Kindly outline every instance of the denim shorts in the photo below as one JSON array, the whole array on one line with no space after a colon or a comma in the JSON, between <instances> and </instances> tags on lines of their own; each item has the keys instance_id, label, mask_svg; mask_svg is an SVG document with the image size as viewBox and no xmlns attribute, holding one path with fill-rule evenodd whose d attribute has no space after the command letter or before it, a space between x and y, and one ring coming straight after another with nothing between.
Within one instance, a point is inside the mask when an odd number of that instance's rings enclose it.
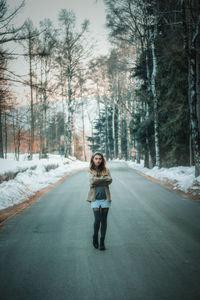
<instances>
[{"instance_id":1,"label":"denim shorts","mask_svg":"<svg viewBox=\"0 0 200 300\"><path fill-rule=\"evenodd\" d=\"M91 201L91 206L92 210L94 208L99 208L101 206L103 208L111 207L111 202L110 202L105 199L101 199L99 200Z\"/></svg>"}]
</instances>

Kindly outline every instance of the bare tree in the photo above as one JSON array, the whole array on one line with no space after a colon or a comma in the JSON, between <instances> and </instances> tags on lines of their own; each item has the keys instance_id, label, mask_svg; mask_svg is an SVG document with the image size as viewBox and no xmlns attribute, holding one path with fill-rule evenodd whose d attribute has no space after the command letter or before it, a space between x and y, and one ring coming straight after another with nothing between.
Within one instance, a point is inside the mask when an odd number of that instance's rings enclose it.
<instances>
[{"instance_id":1,"label":"bare tree","mask_svg":"<svg viewBox=\"0 0 200 300\"><path fill-rule=\"evenodd\" d=\"M48 102L48 97L51 92L51 82L53 78L52 74L53 70L55 57L54 52L56 44L56 31L53 27L52 22L48 19L43 20L45 21L40 22L40 31L42 32L38 38L36 49L37 55L36 59L40 61L40 70L38 76L40 79L38 83L39 89L40 105L40 113L39 111L40 117L40 157L48 152L47 124L47 111L49 107Z\"/></svg>"},{"instance_id":2,"label":"bare tree","mask_svg":"<svg viewBox=\"0 0 200 300\"><path fill-rule=\"evenodd\" d=\"M83 152L83 156L85 161L87 161L86 149L85 140L85 125L84 110L85 112L84 102L85 98L84 97L84 92L88 91L87 90L85 86L86 80L86 74L83 74L83 72L79 71L78 82L79 94L81 109L82 128L82 136Z\"/></svg>"},{"instance_id":3,"label":"bare tree","mask_svg":"<svg viewBox=\"0 0 200 300\"><path fill-rule=\"evenodd\" d=\"M30 130L30 143L29 147L30 155L31 160L33 155L34 135L34 98L33 94L34 86L34 78L33 63L34 57L39 54L36 51L37 40L39 33L37 29L34 26L31 20L29 19L25 22L24 26L23 33L27 38L25 42L26 43L22 43L24 47L26 52L24 55L27 60L28 60L29 68L29 81L25 84L29 84L30 90L30 105L31 111Z\"/></svg>"},{"instance_id":4,"label":"bare tree","mask_svg":"<svg viewBox=\"0 0 200 300\"><path fill-rule=\"evenodd\" d=\"M2 125L2 114L3 110L5 110L7 105L6 102L6 98L8 91L7 77L6 74L8 72L7 63L9 56L8 50L4 47L5 44L12 41L17 41L21 39L22 38L20 35L20 31L22 27L14 27L12 23L14 21L13 20L20 10L24 5L24 0L17 8L11 12L8 9L7 3L6 0L0 0L0 25L1 23L0 30L1 28L0 35L0 157L4 158L3 157L3 148Z\"/></svg>"},{"instance_id":5,"label":"bare tree","mask_svg":"<svg viewBox=\"0 0 200 300\"><path fill-rule=\"evenodd\" d=\"M69 11L62 9L59 15L59 20L61 25L59 43L61 62L65 65L65 69L64 76L67 83L67 114L68 112L67 119L67 124L66 135L67 133L66 139L67 139L65 156L72 155L72 147L73 125L73 100L72 95L73 97L74 92L72 87L73 81L80 66L80 63L84 57L85 53L83 47L82 40L87 29L89 24L88 19L83 22L81 31L79 33L76 29L76 19L75 15L72 11L68 10Z\"/></svg>"}]
</instances>

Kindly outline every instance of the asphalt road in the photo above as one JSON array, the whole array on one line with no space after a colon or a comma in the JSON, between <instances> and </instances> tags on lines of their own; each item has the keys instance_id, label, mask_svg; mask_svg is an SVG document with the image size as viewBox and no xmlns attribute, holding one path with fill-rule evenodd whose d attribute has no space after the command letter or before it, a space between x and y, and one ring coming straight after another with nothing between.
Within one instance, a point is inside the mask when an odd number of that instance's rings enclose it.
<instances>
[{"instance_id":1,"label":"asphalt road","mask_svg":"<svg viewBox=\"0 0 200 300\"><path fill-rule=\"evenodd\" d=\"M200 300L200 203L189 199L168 189L161 184L150 181L122 163L116 163L108 164L114 181L110 186L112 205L108 212L107 231L105 241L106 251L101 251L93 247L92 240L94 215L90 205L86 200L89 185L86 170L73 174L37 200L33 205L17 215L7 220L0 230L0 300L7 300L89 300L129 300Z\"/></svg>"}]
</instances>

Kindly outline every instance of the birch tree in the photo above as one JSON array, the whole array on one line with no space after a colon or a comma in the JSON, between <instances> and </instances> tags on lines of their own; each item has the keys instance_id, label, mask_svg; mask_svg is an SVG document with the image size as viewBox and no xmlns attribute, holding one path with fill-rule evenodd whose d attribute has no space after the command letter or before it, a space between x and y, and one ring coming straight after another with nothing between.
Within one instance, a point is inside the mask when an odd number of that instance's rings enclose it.
<instances>
[{"instance_id":1,"label":"birch tree","mask_svg":"<svg viewBox=\"0 0 200 300\"><path fill-rule=\"evenodd\" d=\"M85 140L85 119L84 115L85 109L84 103L85 101L84 94L87 90L85 86L86 80L86 75L82 73L84 72L79 72L78 81L79 95L78 93L80 100L81 110L82 128L82 137L83 153L84 161L87 161L86 149Z\"/></svg>"},{"instance_id":2,"label":"birch tree","mask_svg":"<svg viewBox=\"0 0 200 300\"><path fill-rule=\"evenodd\" d=\"M36 47L37 58L40 62L40 71L38 75L40 79L38 84L40 93L40 105L41 109L40 114L40 156L45 156L48 151L47 125L47 121L48 99L49 95L51 92L51 88L53 76L52 75L54 67L54 63L55 57L54 52L56 48L56 31L53 26L51 21L48 19L44 19L46 20L40 22L40 31L42 32L38 38L38 44Z\"/></svg>"},{"instance_id":3,"label":"birch tree","mask_svg":"<svg viewBox=\"0 0 200 300\"><path fill-rule=\"evenodd\" d=\"M30 108L31 112L30 129L30 144L29 146L30 158L31 160L33 155L34 135L34 97L33 93L34 87L34 78L33 61L35 56L38 55L36 52L37 39L39 34L38 30L34 27L33 23L29 18L25 23L23 33L27 38L25 43L21 43L25 49L25 53L24 55L28 62L29 75L29 79L27 83L25 84L28 84L30 88Z\"/></svg>"},{"instance_id":4,"label":"birch tree","mask_svg":"<svg viewBox=\"0 0 200 300\"><path fill-rule=\"evenodd\" d=\"M85 54L83 47L83 38L88 28L89 22L90 21L86 20L82 23L82 27L80 31L76 31L76 19L75 15L72 11L63 9L59 15L60 26L60 30L59 43L58 43L60 50L60 57L62 57L62 60L66 67L64 74L67 84L67 118L66 141L67 139L66 146L66 151L65 156L72 155L72 149L73 127L73 100L72 96L74 91L72 85L75 77L79 68L81 62Z\"/></svg>"},{"instance_id":5,"label":"birch tree","mask_svg":"<svg viewBox=\"0 0 200 300\"><path fill-rule=\"evenodd\" d=\"M3 117L2 119L3 110L5 110L6 106L6 97L8 90L8 86L6 86L8 81L8 78L10 73L7 67L7 62L11 57L10 53L8 51L5 47L6 44L13 41L19 41L23 37L19 34L21 34L21 30L23 26L17 27L13 25L13 20L19 12L20 10L24 5L24 1L15 9L11 12L8 8L7 1L5 0L0 0L0 22L1 26L0 35L0 157L3 158L3 138L2 129Z\"/></svg>"}]
</instances>

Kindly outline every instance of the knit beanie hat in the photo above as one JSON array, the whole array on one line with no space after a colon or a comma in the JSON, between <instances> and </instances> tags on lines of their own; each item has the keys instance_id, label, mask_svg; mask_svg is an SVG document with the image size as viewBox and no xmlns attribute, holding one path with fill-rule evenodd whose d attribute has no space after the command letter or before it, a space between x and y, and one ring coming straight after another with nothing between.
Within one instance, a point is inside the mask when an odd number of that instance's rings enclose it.
<instances>
[{"instance_id":1,"label":"knit beanie hat","mask_svg":"<svg viewBox=\"0 0 200 300\"><path fill-rule=\"evenodd\" d=\"M93 154L94 157L96 154L101 154L103 157L103 153L99 151L95 151Z\"/></svg>"}]
</instances>

